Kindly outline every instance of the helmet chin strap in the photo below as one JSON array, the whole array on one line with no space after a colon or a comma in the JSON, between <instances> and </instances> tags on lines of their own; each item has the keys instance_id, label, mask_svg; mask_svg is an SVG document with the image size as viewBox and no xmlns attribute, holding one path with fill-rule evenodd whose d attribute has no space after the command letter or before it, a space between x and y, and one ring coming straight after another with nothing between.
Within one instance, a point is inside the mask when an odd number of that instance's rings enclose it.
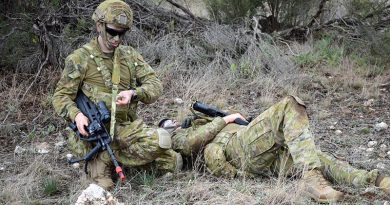
<instances>
[{"instance_id":1,"label":"helmet chin strap","mask_svg":"<svg viewBox=\"0 0 390 205\"><path fill-rule=\"evenodd\" d=\"M106 23L102 22L103 28L100 30L99 35L103 41L104 46L111 51L114 51L115 49L116 48L112 48L109 42L108 36L106 30L105 31Z\"/></svg>"}]
</instances>

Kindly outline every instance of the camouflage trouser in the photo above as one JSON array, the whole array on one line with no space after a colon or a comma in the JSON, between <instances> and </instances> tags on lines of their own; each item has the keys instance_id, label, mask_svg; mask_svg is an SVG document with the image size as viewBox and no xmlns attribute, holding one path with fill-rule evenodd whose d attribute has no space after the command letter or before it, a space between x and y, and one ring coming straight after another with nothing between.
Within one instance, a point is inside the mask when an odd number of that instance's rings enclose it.
<instances>
[{"instance_id":1,"label":"camouflage trouser","mask_svg":"<svg viewBox=\"0 0 390 205\"><path fill-rule=\"evenodd\" d=\"M309 121L303 104L299 98L291 97L287 97L264 112L250 123L248 127L242 131L238 132L237 139L241 139L245 151L246 161L240 166L244 165L246 171L256 174L296 174L296 171L302 171L302 169L311 169L316 168L320 169L325 176L337 183L341 183L360 187L373 184L378 176L378 171L374 170L370 172L354 168L347 163L338 160L331 156L327 155L315 147L313 136L309 130ZM226 153L233 152L232 142L227 145Z\"/></svg>"},{"instance_id":2,"label":"camouflage trouser","mask_svg":"<svg viewBox=\"0 0 390 205\"><path fill-rule=\"evenodd\" d=\"M321 166L317 168L320 169L323 175L330 180L336 183L341 184L358 187L365 187L374 184L377 178L379 171L375 169L371 171L368 171L352 167L351 165L344 161L339 160L332 156L318 150L317 155L321 163ZM291 156L287 150L283 150L281 155L278 156L277 160L273 163L272 168L276 174L292 175L299 174L296 172L301 170L292 169L293 165L293 160Z\"/></svg>"},{"instance_id":3,"label":"camouflage trouser","mask_svg":"<svg viewBox=\"0 0 390 205\"><path fill-rule=\"evenodd\" d=\"M135 120L137 121L122 123L117 126L115 140L110 144L118 161L124 166L134 167L137 166L142 166L149 163L154 162L159 170L168 171L175 171L177 164L177 155L173 150L160 147L159 142L160 135L164 134L165 130L151 128L146 126L141 120ZM85 155L91 148L90 144L82 141L75 135L73 131L68 130L68 145L70 150L80 157ZM111 163L111 160L107 152L102 152L99 158L107 164ZM159 157L163 157L165 160L159 160Z\"/></svg>"},{"instance_id":4,"label":"camouflage trouser","mask_svg":"<svg viewBox=\"0 0 390 205\"><path fill-rule=\"evenodd\" d=\"M321 170L324 175L328 178L337 183L349 185L357 187L363 187L374 184L380 171L376 170L368 171L365 170L357 169L353 167L347 163L336 159L332 156L331 156L319 151L318 153L321 163Z\"/></svg>"},{"instance_id":5,"label":"camouflage trouser","mask_svg":"<svg viewBox=\"0 0 390 205\"><path fill-rule=\"evenodd\" d=\"M245 167L244 170L256 174L264 174L264 172L270 171L271 166L275 163L281 154L282 148L289 150L293 160L294 167L301 169L305 168L310 169L320 167L320 160L316 153L317 151L312 135L309 129L309 122L303 102L298 98L290 96L285 98L281 101L268 109L256 118L246 127L238 131L236 137L231 139L226 148L226 153L228 157L236 167ZM236 156L242 156L240 161L235 160ZM242 151L236 148L242 146Z\"/></svg>"}]
</instances>

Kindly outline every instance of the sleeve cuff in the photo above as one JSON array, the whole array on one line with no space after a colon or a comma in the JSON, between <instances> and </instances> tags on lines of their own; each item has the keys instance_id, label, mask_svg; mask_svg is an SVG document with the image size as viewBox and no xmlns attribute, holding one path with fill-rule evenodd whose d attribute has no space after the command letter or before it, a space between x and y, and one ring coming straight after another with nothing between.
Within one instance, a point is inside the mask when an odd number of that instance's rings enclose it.
<instances>
[{"instance_id":1,"label":"sleeve cuff","mask_svg":"<svg viewBox=\"0 0 390 205\"><path fill-rule=\"evenodd\" d=\"M213 119L212 123L215 124L218 129L221 130L226 126L226 123L222 117L215 117L217 118Z\"/></svg>"},{"instance_id":2,"label":"sleeve cuff","mask_svg":"<svg viewBox=\"0 0 390 205\"><path fill-rule=\"evenodd\" d=\"M144 95L144 91L143 88L137 87L136 89L135 87L135 92L137 96L137 98L135 99L139 100L143 99Z\"/></svg>"},{"instance_id":3,"label":"sleeve cuff","mask_svg":"<svg viewBox=\"0 0 390 205\"><path fill-rule=\"evenodd\" d=\"M69 109L69 118L73 123L75 120L75 118L78 113L80 113L80 110L77 108L73 108Z\"/></svg>"}]
</instances>

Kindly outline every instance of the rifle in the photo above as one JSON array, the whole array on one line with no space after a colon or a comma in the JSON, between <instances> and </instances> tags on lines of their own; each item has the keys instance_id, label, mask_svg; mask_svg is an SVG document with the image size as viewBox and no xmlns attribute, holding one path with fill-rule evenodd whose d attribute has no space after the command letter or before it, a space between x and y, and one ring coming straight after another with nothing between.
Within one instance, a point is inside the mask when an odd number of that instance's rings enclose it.
<instances>
[{"instance_id":1,"label":"rifle","mask_svg":"<svg viewBox=\"0 0 390 205\"><path fill-rule=\"evenodd\" d=\"M106 150L108 152L111 159L115 167L115 171L123 182L125 180L125 176L110 146L109 145L112 141L111 137L104 124L110 122L110 112L103 101L98 102L97 107L81 90L77 93L76 102L77 106L84 115L88 118L90 123L86 128L89 134L89 137L83 137L78 130L75 122L70 124L69 126L78 136L81 140L86 141L92 143L96 143L95 147L88 153L83 157L79 159L71 159L68 161L70 165L71 164L82 161L86 161L84 169L87 174L87 164L98 152Z\"/></svg>"},{"instance_id":2,"label":"rifle","mask_svg":"<svg viewBox=\"0 0 390 205\"><path fill-rule=\"evenodd\" d=\"M211 117L224 117L228 115L230 114L226 112L224 112L216 108L205 104L199 101L196 101L190 106L195 110ZM245 121L240 118L236 118L234 122L235 123L241 125L247 125L250 123L246 121Z\"/></svg>"}]
</instances>

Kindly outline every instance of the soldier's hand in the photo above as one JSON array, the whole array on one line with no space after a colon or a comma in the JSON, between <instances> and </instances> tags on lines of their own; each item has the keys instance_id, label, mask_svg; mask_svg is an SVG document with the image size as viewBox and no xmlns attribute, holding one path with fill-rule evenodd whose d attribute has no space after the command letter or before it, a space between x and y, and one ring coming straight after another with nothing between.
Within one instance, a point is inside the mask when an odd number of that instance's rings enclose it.
<instances>
[{"instance_id":1,"label":"soldier's hand","mask_svg":"<svg viewBox=\"0 0 390 205\"><path fill-rule=\"evenodd\" d=\"M248 121L239 113L234 113L236 114L231 114L224 117L223 118L227 125L228 124L233 122L238 118L239 118L245 121Z\"/></svg>"},{"instance_id":2,"label":"soldier's hand","mask_svg":"<svg viewBox=\"0 0 390 205\"><path fill-rule=\"evenodd\" d=\"M76 115L75 120L77 128L81 135L85 136L86 138L89 134L86 129L87 125L88 127L89 122L88 118L82 113L81 112Z\"/></svg>"},{"instance_id":3,"label":"soldier's hand","mask_svg":"<svg viewBox=\"0 0 390 205\"><path fill-rule=\"evenodd\" d=\"M133 97L134 98L136 95L135 90L129 90L125 91L121 91L118 95L116 100L116 104L120 106L126 105L130 103Z\"/></svg>"}]
</instances>

